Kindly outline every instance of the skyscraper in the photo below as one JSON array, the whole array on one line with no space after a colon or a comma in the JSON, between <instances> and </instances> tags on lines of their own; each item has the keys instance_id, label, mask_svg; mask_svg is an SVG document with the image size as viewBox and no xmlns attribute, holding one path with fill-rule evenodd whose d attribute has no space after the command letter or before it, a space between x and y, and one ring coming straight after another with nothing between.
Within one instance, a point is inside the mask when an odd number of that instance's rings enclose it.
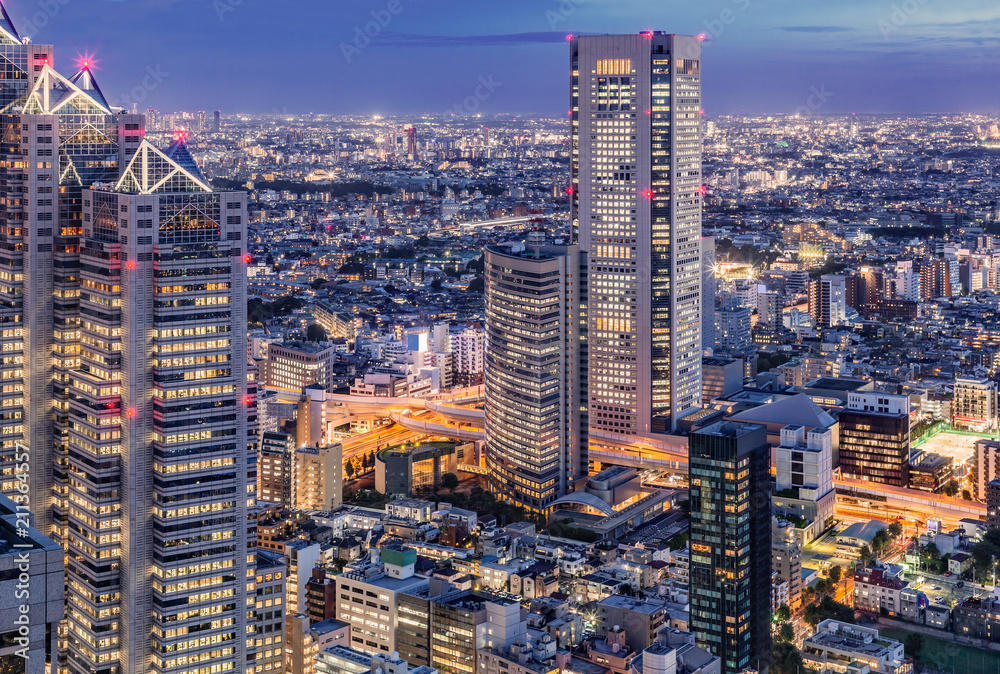
<instances>
[{"instance_id":1,"label":"skyscraper","mask_svg":"<svg viewBox=\"0 0 1000 674\"><path fill-rule=\"evenodd\" d=\"M846 319L847 297L847 284L844 276L834 275L823 275L822 277L811 281L808 288L808 304L809 312L817 328L826 328L839 325Z\"/></svg>"},{"instance_id":2,"label":"skyscraper","mask_svg":"<svg viewBox=\"0 0 1000 674\"><path fill-rule=\"evenodd\" d=\"M213 129L214 133L221 133L221 111L217 109L214 113L214 124Z\"/></svg>"},{"instance_id":3,"label":"skyscraper","mask_svg":"<svg viewBox=\"0 0 1000 674\"><path fill-rule=\"evenodd\" d=\"M589 379L591 428L598 432L638 436L673 431L681 417L700 407L702 337L701 192L701 41L695 37L649 32L636 35L586 36L571 40L572 133L571 196L573 226L578 230L580 248L589 255Z\"/></svg>"},{"instance_id":4,"label":"skyscraper","mask_svg":"<svg viewBox=\"0 0 1000 674\"><path fill-rule=\"evenodd\" d=\"M720 422L690 434L690 496L691 514L690 537L690 626L698 645L720 657L725 674L734 674L750 667L759 671L767 664L770 652L770 614L771 568L769 452L766 427L760 425Z\"/></svg>"},{"instance_id":5,"label":"skyscraper","mask_svg":"<svg viewBox=\"0 0 1000 674\"><path fill-rule=\"evenodd\" d=\"M247 521L256 486L249 483L247 367L245 338L246 280L242 250L245 228L246 194L212 191L180 137L165 153L144 140L115 185L84 191L80 253L81 365L70 373L69 498L68 575L69 661L72 672L157 672L223 661L229 671L245 671L248 627L247 579L254 565L253 539Z\"/></svg>"},{"instance_id":6,"label":"skyscraper","mask_svg":"<svg viewBox=\"0 0 1000 674\"><path fill-rule=\"evenodd\" d=\"M575 481L588 477L588 440L586 414L586 356L581 313L585 305L584 260L577 246L528 248L525 252L512 252L496 247L487 248L485 265L487 334L485 363L486 461L490 490L500 499L533 512L543 512L556 499L575 489Z\"/></svg>"},{"instance_id":7,"label":"skyscraper","mask_svg":"<svg viewBox=\"0 0 1000 674\"><path fill-rule=\"evenodd\" d=\"M144 134L143 116L113 112L94 79L89 62L83 59L75 75L69 79L54 70L54 48L22 40L0 4L0 53L4 58L0 122L4 133L0 146L0 178L9 194L28 195L4 199L0 211L0 347L4 351L3 387L0 397L4 422L0 430L0 461L3 465L2 490L10 494L14 486L11 459L17 443L27 444L31 454L30 485L31 505L38 528L59 541L65 541L68 491L67 452L69 428L69 372L79 366L79 296L78 273L82 191L93 183L117 181L120 165L134 154Z\"/></svg>"},{"instance_id":8,"label":"skyscraper","mask_svg":"<svg viewBox=\"0 0 1000 674\"><path fill-rule=\"evenodd\" d=\"M232 671L243 672L246 664L247 578L253 571L253 542L246 519L256 491L248 475L248 409L245 332L246 278L243 262L246 194L212 191L180 138L163 153L145 140L115 185L84 191L80 282L82 315L80 366L69 375L71 428L69 439L70 500L68 553L69 661L73 672L161 671L223 659Z\"/></svg>"}]
</instances>

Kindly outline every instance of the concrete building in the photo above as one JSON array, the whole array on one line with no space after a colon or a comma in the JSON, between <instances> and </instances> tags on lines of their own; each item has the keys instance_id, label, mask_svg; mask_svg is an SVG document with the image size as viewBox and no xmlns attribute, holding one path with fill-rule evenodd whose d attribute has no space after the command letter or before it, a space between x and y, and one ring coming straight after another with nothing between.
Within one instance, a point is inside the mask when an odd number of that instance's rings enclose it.
<instances>
[{"instance_id":1,"label":"concrete building","mask_svg":"<svg viewBox=\"0 0 1000 674\"><path fill-rule=\"evenodd\" d=\"M638 652L656 642L658 632L668 621L670 617L662 603L635 599L622 595L613 595L598 602L596 610L597 614L597 625L594 633L600 638L605 638L609 630L619 626L625 630L627 643L631 650Z\"/></svg>"},{"instance_id":2,"label":"concrete building","mask_svg":"<svg viewBox=\"0 0 1000 674\"><path fill-rule=\"evenodd\" d=\"M447 473L457 474L459 463L473 463L472 458L475 452L474 443L443 441L436 442L412 442L383 449L375 455L376 490L381 493L396 497L407 497L424 490L436 489L441 486L443 475Z\"/></svg>"},{"instance_id":3,"label":"concrete building","mask_svg":"<svg viewBox=\"0 0 1000 674\"><path fill-rule=\"evenodd\" d=\"M270 388L299 393L309 384L318 384L328 390L332 390L332 365L336 358L336 348L331 345L322 345L310 342L275 342L268 345L264 371L264 385Z\"/></svg>"},{"instance_id":4,"label":"concrete building","mask_svg":"<svg viewBox=\"0 0 1000 674\"><path fill-rule=\"evenodd\" d=\"M701 407L702 306L701 83L701 41L696 37L653 32L637 34L572 37L570 44L572 148L570 201L572 223L578 231L580 249L589 256L588 285L589 410L592 429L632 437L673 431L681 418ZM608 152L609 142L621 151Z\"/></svg>"},{"instance_id":5,"label":"concrete building","mask_svg":"<svg viewBox=\"0 0 1000 674\"><path fill-rule=\"evenodd\" d=\"M254 643L256 652L255 667L260 665L262 673L283 674L285 666L285 623L287 566L277 554L258 551L256 570L256 619Z\"/></svg>"},{"instance_id":6,"label":"concrete building","mask_svg":"<svg viewBox=\"0 0 1000 674\"><path fill-rule=\"evenodd\" d=\"M396 646L398 627L398 597L402 594L417 594L428 587L427 579L414 576L416 551L399 548L384 548L370 552L370 556L348 565L342 575L336 577L337 585L337 618L351 624L351 647L373 654L388 653L398 650Z\"/></svg>"},{"instance_id":7,"label":"concrete building","mask_svg":"<svg viewBox=\"0 0 1000 674\"><path fill-rule=\"evenodd\" d=\"M805 426L789 425L781 430L781 444L775 450L775 489L771 497L775 514L795 521L799 525L801 542L804 546L816 538L831 525L835 513L836 499L832 478L833 454L833 432L831 428L814 429L806 433Z\"/></svg>"},{"instance_id":8,"label":"concrete building","mask_svg":"<svg viewBox=\"0 0 1000 674\"><path fill-rule=\"evenodd\" d=\"M295 451L294 458L294 470L292 496L293 507L300 510L317 510L327 512L335 510L343 504L343 450L340 444L321 447L302 447Z\"/></svg>"},{"instance_id":9,"label":"concrete building","mask_svg":"<svg viewBox=\"0 0 1000 674\"><path fill-rule=\"evenodd\" d=\"M577 246L530 248L518 254L493 247L487 248L485 265L487 325L485 387L486 436L485 457L489 490L501 500L534 512L545 512L553 501L575 490L577 481L588 477L588 441L586 403L586 334L580 318L584 260Z\"/></svg>"},{"instance_id":10,"label":"concrete building","mask_svg":"<svg viewBox=\"0 0 1000 674\"><path fill-rule=\"evenodd\" d=\"M832 620L826 620L818 624L816 634L804 640L801 653L805 666L819 671L843 673L848 672L857 672L859 665L866 667L869 671L887 674L904 674L912 669L912 663L905 658L904 645L900 642L880 636L877 629L845 624Z\"/></svg>"},{"instance_id":11,"label":"concrete building","mask_svg":"<svg viewBox=\"0 0 1000 674\"><path fill-rule=\"evenodd\" d=\"M975 430L992 430L998 428L998 394L996 382L984 379L964 379L960 378L955 381L952 409L954 426Z\"/></svg>"},{"instance_id":12,"label":"concrete building","mask_svg":"<svg viewBox=\"0 0 1000 674\"><path fill-rule=\"evenodd\" d=\"M792 610L797 610L801 604L801 597L803 588L800 539L795 530L795 526L789 522L781 523L776 519L772 522L771 541L771 555L772 569L782 583L786 583L788 588L788 604Z\"/></svg>"},{"instance_id":13,"label":"concrete building","mask_svg":"<svg viewBox=\"0 0 1000 674\"><path fill-rule=\"evenodd\" d=\"M451 351L453 356L454 386L459 388L464 387L478 386L483 384L485 356L485 330L480 326L469 325L458 333L451 336Z\"/></svg>"},{"instance_id":14,"label":"concrete building","mask_svg":"<svg viewBox=\"0 0 1000 674\"><path fill-rule=\"evenodd\" d=\"M224 658L239 673L253 660L248 651L248 578L254 577L254 526L248 514L255 497L256 446L251 424L253 400L248 394L245 329L247 304L244 251L247 193L213 191L188 150L182 134L163 152L144 139L117 181L84 191L79 277L82 286L79 366L66 379L71 390L68 468L77 476L66 492L71 503L68 534L68 603L88 610L69 611L69 670L96 673L172 670L182 665L196 668ZM161 628L185 620L184 630Z\"/></svg>"},{"instance_id":15,"label":"concrete building","mask_svg":"<svg viewBox=\"0 0 1000 674\"><path fill-rule=\"evenodd\" d=\"M741 359L736 359L712 357L707 357L702 359L703 384L702 403L707 406L713 399L734 394L740 391L743 386L744 364Z\"/></svg>"},{"instance_id":16,"label":"concrete building","mask_svg":"<svg viewBox=\"0 0 1000 674\"><path fill-rule=\"evenodd\" d=\"M846 277L834 275L825 275L810 282L808 289L809 311L814 323L817 328L827 328L839 325L846 319Z\"/></svg>"},{"instance_id":17,"label":"concrete building","mask_svg":"<svg viewBox=\"0 0 1000 674\"><path fill-rule=\"evenodd\" d=\"M909 486L909 474L911 441L910 434L910 411L909 396L889 394L881 392L850 392L847 407L840 414L840 435L839 466L844 477L865 480L905 488Z\"/></svg>"},{"instance_id":18,"label":"concrete building","mask_svg":"<svg viewBox=\"0 0 1000 674\"><path fill-rule=\"evenodd\" d=\"M884 609L891 615L898 615L902 609L900 594L909 584L901 578L901 573L895 572L893 568L883 564L878 563L874 566L854 571L854 605L856 609L877 613Z\"/></svg>"},{"instance_id":19,"label":"concrete building","mask_svg":"<svg viewBox=\"0 0 1000 674\"><path fill-rule=\"evenodd\" d=\"M277 503L290 508L294 502L292 497L294 438L286 433L262 432L258 457L257 485L258 499L263 502Z\"/></svg>"},{"instance_id":20,"label":"concrete building","mask_svg":"<svg viewBox=\"0 0 1000 674\"><path fill-rule=\"evenodd\" d=\"M974 444L974 453L972 463L972 473L970 477L973 488L973 497L981 502L986 500L988 483L995 480L1000 479L1000 441L988 439L977 439Z\"/></svg>"},{"instance_id":21,"label":"concrete building","mask_svg":"<svg viewBox=\"0 0 1000 674\"><path fill-rule=\"evenodd\" d=\"M58 628L65 615L64 592L64 551L60 545L45 536L34 527L28 504L22 499L20 505L0 494L0 669L27 674L45 674L58 668Z\"/></svg>"}]
</instances>

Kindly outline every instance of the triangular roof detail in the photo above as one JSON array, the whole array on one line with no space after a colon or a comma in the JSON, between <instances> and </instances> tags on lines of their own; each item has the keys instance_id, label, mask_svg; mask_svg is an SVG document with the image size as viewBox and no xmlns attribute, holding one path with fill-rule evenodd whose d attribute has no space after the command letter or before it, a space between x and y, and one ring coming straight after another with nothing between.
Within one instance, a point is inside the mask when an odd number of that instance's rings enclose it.
<instances>
[{"instance_id":1,"label":"triangular roof detail","mask_svg":"<svg viewBox=\"0 0 1000 674\"><path fill-rule=\"evenodd\" d=\"M203 182L208 182L194 158L191 154L187 146L183 135L179 135L177 138L164 152L168 157L184 168Z\"/></svg>"},{"instance_id":2,"label":"triangular roof detail","mask_svg":"<svg viewBox=\"0 0 1000 674\"><path fill-rule=\"evenodd\" d=\"M18 33L3 4L2 0L0 0L0 44L22 44L22 40Z\"/></svg>"},{"instance_id":3,"label":"triangular roof detail","mask_svg":"<svg viewBox=\"0 0 1000 674\"><path fill-rule=\"evenodd\" d=\"M798 394L778 400L774 402L733 414L729 418L743 422L796 424L811 428L827 428L835 422L831 415L824 411L808 396L804 394Z\"/></svg>"},{"instance_id":4,"label":"triangular roof detail","mask_svg":"<svg viewBox=\"0 0 1000 674\"><path fill-rule=\"evenodd\" d=\"M85 63L81 69L71 78L71 82L78 86L82 90L88 92L91 96L97 100L106 108L110 110L110 106L97 83L89 63Z\"/></svg>"},{"instance_id":5,"label":"triangular roof detail","mask_svg":"<svg viewBox=\"0 0 1000 674\"><path fill-rule=\"evenodd\" d=\"M178 191L197 191L212 192L212 188L202 179L196 176L144 139L134 155L116 186L116 190L132 193L149 194Z\"/></svg>"},{"instance_id":6,"label":"triangular roof detail","mask_svg":"<svg viewBox=\"0 0 1000 674\"><path fill-rule=\"evenodd\" d=\"M45 64L25 104L24 112L38 114L58 114L69 111L67 105L74 113L95 114L113 114L99 91L85 91L47 64ZM94 97L95 93L100 95L100 100Z\"/></svg>"}]
</instances>

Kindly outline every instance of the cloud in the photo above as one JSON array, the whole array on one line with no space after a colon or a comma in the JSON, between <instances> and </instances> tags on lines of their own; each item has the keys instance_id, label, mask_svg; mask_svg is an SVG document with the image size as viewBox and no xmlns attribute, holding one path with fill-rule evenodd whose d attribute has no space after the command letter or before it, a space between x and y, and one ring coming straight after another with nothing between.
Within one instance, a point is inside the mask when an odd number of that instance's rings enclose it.
<instances>
[{"instance_id":1,"label":"cloud","mask_svg":"<svg viewBox=\"0 0 1000 674\"><path fill-rule=\"evenodd\" d=\"M566 34L561 32L529 32L487 35L430 35L399 33L386 31L381 34L378 40L373 42L373 46L445 47L452 47L456 46L473 47L519 44L544 44L561 43L566 41Z\"/></svg>"},{"instance_id":2,"label":"cloud","mask_svg":"<svg viewBox=\"0 0 1000 674\"><path fill-rule=\"evenodd\" d=\"M837 26L812 26L807 25L803 26L796 26L780 27L779 30L787 32L810 33L831 33L850 32L854 30L853 28Z\"/></svg>"}]
</instances>

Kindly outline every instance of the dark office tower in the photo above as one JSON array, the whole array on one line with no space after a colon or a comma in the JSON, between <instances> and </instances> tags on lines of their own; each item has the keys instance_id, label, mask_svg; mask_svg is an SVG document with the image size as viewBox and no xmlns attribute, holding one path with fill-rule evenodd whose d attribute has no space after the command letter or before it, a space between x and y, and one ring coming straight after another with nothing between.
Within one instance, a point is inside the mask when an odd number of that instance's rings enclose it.
<instances>
[{"instance_id":1,"label":"dark office tower","mask_svg":"<svg viewBox=\"0 0 1000 674\"><path fill-rule=\"evenodd\" d=\"M839 465L843 477L859 479L901 487L909 487L910 452L911 448L909 405L909 396L874 392L853 392L849 394L847 407L839 414L840 432Z\"/></svg>"},{"instance_id":2,"label":"dark office tower","mask_svg":"<svg viewBox=\"0 0 1000 674\"><path fill-rule=\"evenodd\" d=\"M573 222L581 249L589 255L589 368L591 428L602 433L636 436L673 431L681 418L700 407L702 338L701 245L702 224L700 39L649 31L643 34L582 37L571 40L572 182L570 189Z\"/></svg>"},{"instance_id":3,"label":"dark office tower","mask_svg":"<svg viewBox=\"0 0 1000 674\"><path fill-rule=\"evenodd\" d=\"M765 426L721 422L690 434L690 498L691 512L690 545L690 626L699 646L720 657L725 674L733 674L751 668L761 671L767 664L770 652L770 612L771 568L769 451Z\"/></svg>"},{"instance_id":4,"label":"dark office tower","mask_svg":"<svg viewBox=\"0 0 1000 674\"><path fill-rule=\"evenodd\" d=\"M221 133L221 111L216 110L214 114L214 133Z\"/></svg>"},{"instance_id":5,"label":"dark office tower","mask_svg":"<svg viewBox=\"0 0 1000 674\"><path fill-rule=\"evenodd\" d=\"M69 510L67 569L68 664L71 672L97 674L215 670L245 674L253 631L253 609L247 607L247 581L255 572L254 536L247 516L254 501L254 456L247 448L252 399L248 392L246 345L245 193L213 191L180 138L163 152L144 140L117 182L84 191L80 263L81 364L70 373Z\"/></svg>"},{"instance_id":6,"label":"dark office tower","mask_svg":"<svg viewBox=\"0 0 1000 674\"><path fill-rule=\"evenodd\" d=\"M588 443L586 405L586 368L584 327L585 260L577 246L560 247L528 247L526 252L516 253L493 247L486 250L486 352L485 359L486 459L490 489L499 499L534 512L544 512L552 502L575 489L576 481L588 476Z\"/></svg>"},{"instance_id":7,"label":"dark office tower","mask_svg":"<svg viewBox=\"0 0 1000 674\"><path fill-rule=\"evenodd\" d=\"M412 127L407 128L405 132L407 137L407 153L410 158L414 160L417 158L416 135L416 128L411 126Z\"/></svg>"}]
</instances>

